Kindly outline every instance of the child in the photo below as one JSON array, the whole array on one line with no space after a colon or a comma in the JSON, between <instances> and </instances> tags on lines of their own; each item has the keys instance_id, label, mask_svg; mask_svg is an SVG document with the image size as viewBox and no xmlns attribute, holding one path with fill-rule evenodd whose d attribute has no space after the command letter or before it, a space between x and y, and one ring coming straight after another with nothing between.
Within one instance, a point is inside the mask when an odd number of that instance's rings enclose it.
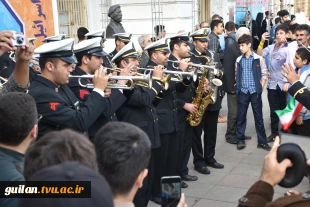
<instances>
[{"instance_id":1,"label":"child","mask_svg":"<svg viewBox=\"0 0 310 207\"><path fill-rule=\"evenodd\" d=\"M288 47L287 36L288 38L288 26L285 24L280 24L276 29L276 43L268 46L262 50L267 34L265 32L262 36L261 42L258 48L257 53L258 55L262 55L263 59L269 56L268 73L269 78L268 79L267 89L268 93L268 100L270 109L271 131L271 135L267 138L267 142L273 142L276 136L278 136L278 131L279 119L276 113L275 114L275 110L283 110L286 106L286 92L282 91L284 84L286 83L281 72L282 68L281 68L284 63L290 63L290 49L292 49Z\"/></svg>"},{"instance_id":2,"label":"child","mask_svg":"<svg viewBox=\"0 0 310 207\"><path fill-rule=\"evenodd\" d=\"M236 59L236 83L235 90L237 95L238 103L238 108L237 131L236 130L237 138L237 149L240 150L246 147L244 136L245 131L246 127L246 119L249 103L251 103L255 121L255 126L257 134L258 139L258 143L257 148L261 148L265 150L270 151L271 147L267 143L267 139L264 126L262 110L262 97L261 99L262 90L267 80L267 70L266 65L263 58L252 51L251 46L252 39L250 35L244 34L238 40L238 42L242 55Z\"/></svg>"},{"instance_id":3,"label":"child","mask_svg":"<svg viewBox=\"0 0 310 207\"><path fill-rule=\"evenodd\" d=\"M296 119L292 124L290 128L292 133L295 134L306 136L310 136L310 112L307 108L303 107ZM308 70L310 69L310 52L305 48L299 48L296 52L294 60L294 65L295 65L298 72L299 74L300 72L300 77L303 78L302 74ZM308 80L305 85L309 90L310 86ZM288 85L285 85L285 90L288 90Z\"/></svg>"}]
</instances>

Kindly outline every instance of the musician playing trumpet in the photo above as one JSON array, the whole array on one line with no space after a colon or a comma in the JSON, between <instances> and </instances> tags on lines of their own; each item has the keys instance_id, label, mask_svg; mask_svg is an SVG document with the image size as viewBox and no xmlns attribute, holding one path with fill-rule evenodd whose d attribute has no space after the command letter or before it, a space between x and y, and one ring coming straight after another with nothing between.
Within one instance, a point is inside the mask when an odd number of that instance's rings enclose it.
<instances>
[{"instance_id":1,"label":"musician playing trumpet","mask_svg":"<svg viewBox=\"0 0 310 207\"><path fill-rule=\"evenodd\" d=\"M90 75L94 75L94 73L102 67L103 61L103 57L108 55L103 51L100 43L102 38L99 37L86 40L74 45L74 50L77 61L77 64L74 71L70 74L73 76ZM95 135L100 128L105 124L112 121L117 121L117 116L116 118L115 111L126 101L126 97L122 93L122 89L112 89L106 88L104 92L105 92L105 100L104 111L102 114L90 128L89 131L89 137L92 141ZM92 84L92 79L88 78L82 79L74 78L70 78L68 86L80 101L86 101L89 96L93 90L93 88L84 87L88 84ZM120 71L120 76L125 76L130 74L128 68ZM119 80L117 84L126 84L128 80Z\"/></svg>"},{"instance_id":2,"label":"musician playing trumpet","mask_svg":"<svg viewBox=\"0 0 310 207\"><path fill-rule=\"evenodd\" d=\"M160 146L160 142L158 120L156 110L154 104L158 103L160 100L154 102L155 98L163 88L160 82L152 81L152 86L150 89L148 84L143 82L135 82L135 87L131 90L124 90L124 94L128 100L118 109L117 114L118 120L130 123L142 129L148 136L151 142L152 149L152 153L148 168L148 176L144 179L143 186L137 192L134 199L135 206L147 206L150 196L153 179L154 163L153 158L154 160L153 151ZM138 58L138 54L132 42L130 42L116 54L111 61L117 65L117 67L122 69L129 67L130 71L137 71L139 65ZM163 75L163 66L155 66L153 73L153 77L161 78ZM135 73L131 73L131 75L135 75Z\"/></svg>"},{"instance_id":3,"label":"musician playing trumpet","mask_svg":"<svg viewBox=\"0 0 310 207\"><path fill-rule=\"evenodd\" d=\"M29 94L34 97L37 106L38 114L41 114L43 117L38 125L39 130L38 134L38 138L50 131L59 130L70 128L87 134L90 127L104 111L106 107L106 103L104 97L104 90L107 85L109 77L105 75L105 71L101 69L95 71L93 82L94 82L94 88L85 102L79 101L71 90L65 85L69 83L69 76L73 69L73 65L77 63L73 55L72 47L74 43L74 38L53 42L47 43L35 49L35 53L40 54L39 62L42 73L36 76L29 89Z\"/></svg>"},{"instance_id":4,"label":"musician playing trumpet","mask_svg":"<svg viewBox=\"0 0 310 207\"><path fill-rule=\"evenodd\" d=\"M181 82L172 82L168 90L160 92L160 96L155 97L160 100L160 101L156 108L159 124L159 129L161 146L155 150L154 157L155 161L155 170L152 194L152 199L155 203L160 204L161 190L160 179L164 176L170 176L177 175L177 169L179 156L179 140L177 136L178 126L177 99L176 93L184 91L193 80L190 78L180 76ZM148 52L150 57L147 68L152 68L159 65L168 66L167 70L182 71L186 72L190 63L185 60L181 60L180 66L176 69L169 66L168 61L172 47L169 48L166 38L163 38L149 45L145 48Z\"/></svg>"}]
</instances>

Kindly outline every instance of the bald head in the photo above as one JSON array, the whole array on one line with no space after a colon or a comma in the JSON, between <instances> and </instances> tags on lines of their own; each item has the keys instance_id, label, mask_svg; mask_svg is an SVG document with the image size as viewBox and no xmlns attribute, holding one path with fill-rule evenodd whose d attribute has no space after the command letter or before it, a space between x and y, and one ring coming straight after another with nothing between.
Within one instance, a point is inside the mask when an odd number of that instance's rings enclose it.
<instances>
[{"instance_id":1,"label":"bald head","mask_svg":"<svg viewBox=\"0 0 310 207\"><path fill-rule=\"evenodd\" d=\"M237 30L236 35L236 40L238 43L238 40L241 36L245 34L250 35L251 35L249 29L245 27L241 27Z\"/></svg>"}]
</instances>

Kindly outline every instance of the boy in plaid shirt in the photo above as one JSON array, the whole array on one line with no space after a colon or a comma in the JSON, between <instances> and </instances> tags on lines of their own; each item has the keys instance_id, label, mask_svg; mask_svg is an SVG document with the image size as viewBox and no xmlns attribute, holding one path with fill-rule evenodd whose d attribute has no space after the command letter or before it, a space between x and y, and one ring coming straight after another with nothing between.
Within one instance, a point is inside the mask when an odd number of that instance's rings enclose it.
<instances>
[{"instance_id":1,"label":"boy in plaid shirt","mask_svg":"<svg viewBox=\"0 0 310 207\"><path fill-rule=\"evenodd\" d=\"M238 40L242 54L236 61L236 84L235 89L238 99L238 109L237 132L236 130L237 138L237 149L240 150L246 147L244 136L245 131L246 127L246 119L249 103L251 103L255 121L255 126L257 134L258 139L258 143L257 147L268 151L272 148L267 144L267 139L264 126L262 110L262 97L261 99L262 90L267 80L267 70L265 62L263 58L252 51L251 45L252 39L250 35L244 34Z\"/></svg>"}]
</instances>

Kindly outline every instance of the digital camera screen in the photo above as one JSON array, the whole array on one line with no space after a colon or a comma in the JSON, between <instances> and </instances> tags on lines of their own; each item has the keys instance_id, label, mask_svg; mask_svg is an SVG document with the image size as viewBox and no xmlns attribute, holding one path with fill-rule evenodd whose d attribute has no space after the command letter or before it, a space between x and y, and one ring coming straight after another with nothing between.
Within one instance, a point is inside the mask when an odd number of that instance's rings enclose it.
<instances>
[{"instance_id":1,"label":"digital camera screen","mask_svg":"<svg viewBox=\"0 0 310 207\"><path fill-rule=\"evenodd\" d=\"M162 186L162 206L165 207L176 207L178 204L180 200L181 192L181 187L179 182L177 183L163 183Z\"/></svg>"}]
</instances>

